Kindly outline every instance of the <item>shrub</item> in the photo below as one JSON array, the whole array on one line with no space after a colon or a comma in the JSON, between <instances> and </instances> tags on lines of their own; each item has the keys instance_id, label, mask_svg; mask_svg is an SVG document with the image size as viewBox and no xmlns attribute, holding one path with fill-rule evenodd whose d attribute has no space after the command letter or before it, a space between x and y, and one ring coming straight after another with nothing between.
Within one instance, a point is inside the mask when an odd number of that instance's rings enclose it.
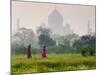
<instances>
[{"instance_id":1,"label":"shrub","mask_svg":"<svg viewBox=\"0 0 100 75\"><path fill-rule=\"evenodd\" d=\"M81 47L81 52L82 56L86 56L90 55L91 56L95 55L95 45L85 45Z\"/></svg>"}]
</instances>

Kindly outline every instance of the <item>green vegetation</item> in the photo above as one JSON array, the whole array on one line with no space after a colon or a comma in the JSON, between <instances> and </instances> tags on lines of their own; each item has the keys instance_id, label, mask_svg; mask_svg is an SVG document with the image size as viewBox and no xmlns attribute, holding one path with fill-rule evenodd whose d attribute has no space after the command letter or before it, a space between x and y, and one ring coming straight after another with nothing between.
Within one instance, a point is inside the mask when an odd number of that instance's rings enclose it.
<instances>
[{"instance_id":1,"label":"green vegetation","mask_svg":"<svg viewBox=\"0 0 100 75\"><path fill-rule=\"evenodd\" d=\"M27 56L23 55L13 55L12 58L12 73L13 75L25 73L36 73L47 72L51 72L64 71L68 71L81 70L85 70L96 69L96 57L94 56L85 56L87 57L82 56L79 54L48 54L46 59L44 60L42 59L40 55L37 55L35 58L33 54L32 58L27 59Z\"/></svg>"},{"instance_id":2,"label":"green vegetation","mask_svg":"<svg viewBox=\"0 0 100 75\"><path fill-rule=\"evenodd\" d=\"M81 54L84 56L89 56L87 55L94 56L96 52L95 51L95 46L93 45L86 45L82 47L81 48Z\"/></svg>"},{"instance_id":3,"label":"green vegetation","mask_svg":"<svg viewBox=\"0 0 100 75\"><path fill-rule=\"evenodd\" d=\"M33 73L50 72L69 71L80 70L88 70L95 69L96 67L96 36L94 35L86 35L80 36L74 33L72 34L61 36L62 35L52 34L52 31L50 29L43 27L39 26L41 27L38 27L36 33L37 31L37 35L36 37L32 30L24 28L21 28L20 31L15 34L13 39L11 47L12 51L12 73L13 75L27 73ZM41 54L42 50L41 50L43 46L46 46L46 51L47 57L44 61L41 57ZM34 54L38 54L37 55L35 58L34 55ZM32 53L33 55L31 55Z\"/></svg>"}]
</instances>

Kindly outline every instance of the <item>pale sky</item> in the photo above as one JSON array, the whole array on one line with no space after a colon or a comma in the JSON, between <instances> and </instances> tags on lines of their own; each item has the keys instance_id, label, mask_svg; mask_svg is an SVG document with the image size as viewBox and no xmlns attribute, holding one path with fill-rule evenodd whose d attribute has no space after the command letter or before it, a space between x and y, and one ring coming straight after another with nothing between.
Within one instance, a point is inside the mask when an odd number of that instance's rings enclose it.
<instances>
[{"instance_id":1,"label":"pale sky","mask_svg":"<svg viewBox=\"0 0 100 75\"><path fill-rule=\"evenodd\" d=\"M48 17L51 12L55 9L55 5L56 7L56 8L62 15L64 20L63 25L68 24L70 24L72 30L76 33L80 35L82 35L87 34L88 30L88 21L90 21L90 26L92 30L92 32L95 32L95 6L91 6L77 5L61 4L46 3L42 3L28 2L12 1L12 33L15 33L17 30L17 19L21 20L20 21L20 27L23 27L30 28L34 31L35 31L37 26L42 25L40 24L44 22L47 26L48 24Z\"/></svg>"}]
</instances>

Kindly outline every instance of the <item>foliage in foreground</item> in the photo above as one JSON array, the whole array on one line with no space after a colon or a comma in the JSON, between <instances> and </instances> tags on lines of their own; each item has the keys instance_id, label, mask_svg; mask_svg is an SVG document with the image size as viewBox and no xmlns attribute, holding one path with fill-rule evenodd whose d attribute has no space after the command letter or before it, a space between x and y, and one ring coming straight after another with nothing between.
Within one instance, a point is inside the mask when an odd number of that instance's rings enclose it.
<instances>
[{"instance_id":1,"label":"foliage in foreground","mask_svg":"<svg viewBox=\"0 0 100 75\"><path fill-rule=\"evenodd\" d=\"M12 73L13 75L17 74L28 73L34 73L49 72L53 72L62 71L66 71L81 70L86 70L95 69L96 67L96 60L95 56L89 56L85 57L78 55L64 55L66 54L60 55L51 54L50 56L49 54L46 60L42 60L40 55L37 55L36 58L33 56L31 57L33 58L27 59L27 57L23 55L17 56L18 55L12 56Z\"/></svg>"}]
</instances>

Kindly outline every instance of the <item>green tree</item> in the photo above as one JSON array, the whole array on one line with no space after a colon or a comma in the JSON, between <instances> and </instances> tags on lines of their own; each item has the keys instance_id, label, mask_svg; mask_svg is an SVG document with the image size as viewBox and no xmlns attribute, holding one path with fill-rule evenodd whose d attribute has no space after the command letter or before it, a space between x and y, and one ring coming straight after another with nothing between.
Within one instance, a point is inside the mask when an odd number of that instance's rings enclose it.
<instances>
[{"instance_id":1,"label":"green tree","mask_svg":"<svg viewBox=\"0 0 100 75\"><path fill-rule=\"evenodd\" d=\"M45 45L46 46L51 46L55 45L55 41L53 39L46 35L42 34L39 36L39 45L41 46Z\"/></svg>"},{"instance_id":2,"label":"green tree","mask_svg":"<svg viewBox=\"0 0 100 75\"><path fill-rule=\"evenodd\" d=\"M95 55L95 46L93 45L83 45L85 46L81 47L81 54L84 56L88 56L88 55L92 56Z\"/></svg>"},{"instance_id":3,"label":"green tree","mask_svg":"<svg viewBox=\"0 0 100 75\"><path fill-rule=\"evenodd\" d=\"M26 54L27 53L26 51L27 49L26 48L30 43L31 45L35 36L34 32L31 30L33 29L21 28L13 35L12 40L13 40L12 43L12 52L14 52L16 54Z\"/></svg>"},{"instance_id":4,"label":"green tree","mask_svg":"<svg viewBox=\"0 0 100 75\"><path fill-rule=\"evenodd\" d=\"M56 44L56 42L50 37L51 33L51 30L47 28L42 27L41 25L40 28L39 26L37 30L39 41L39 45L41 46L45 45L46 46L52 46Z\"/></svg>"},{"instance_id":5,"label":"green tree","mask_svg":"<svg viewBox=\"0 0 100 75\"><path fill-rule=\"evenodd\" d=\"M95 36L85 35L86 36L81 36L79 40L75 40L73 45L74 49L75 47L77 51L82 52L80 53L84 56L89 55L95 55L96 50L95 47L96 43L96 39Z\"/></svg>"}]
</instances>

